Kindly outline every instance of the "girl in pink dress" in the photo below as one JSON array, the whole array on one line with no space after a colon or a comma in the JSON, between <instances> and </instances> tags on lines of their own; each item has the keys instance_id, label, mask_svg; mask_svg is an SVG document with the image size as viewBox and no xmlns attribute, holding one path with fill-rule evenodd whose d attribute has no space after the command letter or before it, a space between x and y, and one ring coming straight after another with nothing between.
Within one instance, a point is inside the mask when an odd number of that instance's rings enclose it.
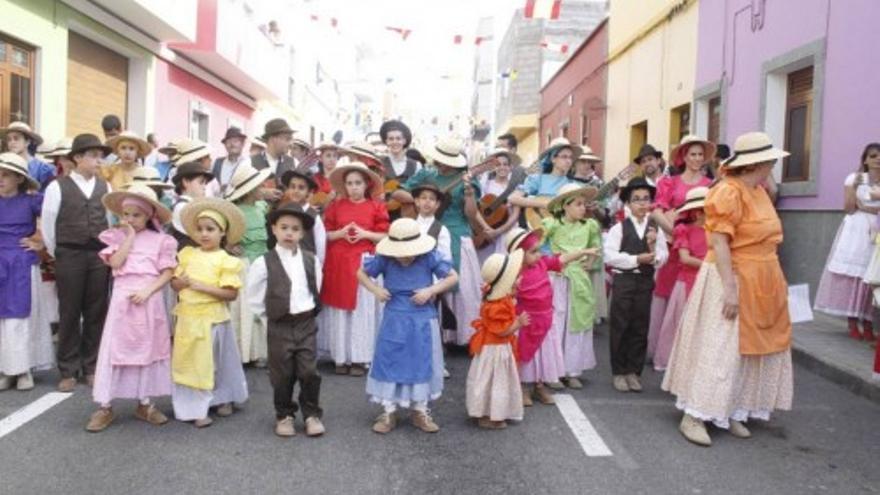
<instances>
[{"instance_id":1,"label":"girl in pink dress","mask_svg":"<svg viewBox=\"0 0 880 495\"><path fill-rule=\"evenodd\" d=\"M134 184L124 191L107 193L102 200L107 210L113 212L121 220L118 225L101 233L99 239L108 246L99 253L102 260L112 268L113 289L98 355L93 394L93 399L101 406L91 417L85 429L92 432L104 431L114 419L110 400L121 398L139 400L134 417L154 425L162 425L169 419L151 404L150 398L170 395L172 387L170 364L171 354L171 335L162 289L171 280L176 263L177 241L163 232L162 224L171 220L171 211L156 200L156 194L146 185Z\"/></svg>"},{"instance_id":2,"label":"girl in pink dress","mask_svg":"<svg viewBox=\"0 0 880 495\"><path fill-rule=\"evenodd\" d=\"M520 376L523 386L523 406L532 406L532 394L544 405L556 404L553 396L543 384L556 382L565 375L565 365L561 337L563 331L551 331L552 325L566 325L564 320L554 321L554 306L567 307L569 301L553 301L554 293L548 271L561 272L568 262L580 259L595 252L587 249L556 255L542 255L541 250L543 232L539 230L527 231L521 228L513 228L505 239L508 252L512 254L520 248L524 253L520 282L516 292L516 314L529 313L529 323L519 330L517 346Z\"/></svg>"},{"instance_id":3,"label":"girl in pink dress","mask_svg":"<svg viewBox=\"0 0 880 495\"><path fill-rule=\"evenodd\" d=\"M715 157L716 149L715 143L695 136L685 136L672 153L673 175L662 179L658 182L655 202L651 217L663 231L670 243L674 242L674 224L676 217L676 209L683 205L690 190L697 187L708 187L712 180L705 176L704 165ZM654 296L652 300L647 355L652 356L656 350L660 331L672 291L676 281L679 266L678 251L670 248L668 261L656 273Z\"/></svg>"},{"instance_id":4,"label":"girl in pink dress","mask_svg":"<svg viewBox=\"0 0 880 495\"><path fill-rule=\"evenodd\" d=\"M689 295L708 249L706 234L704 229L705 217L703 209L709 189L705 187L691 189L684 204L678 210L678 219L675 224L673 249L677 254L679 266L675 285L669 298L664 318L660 328L653 360L654 369L658 371L666 370L676 333Z\"/></svg>"}]
</instances>

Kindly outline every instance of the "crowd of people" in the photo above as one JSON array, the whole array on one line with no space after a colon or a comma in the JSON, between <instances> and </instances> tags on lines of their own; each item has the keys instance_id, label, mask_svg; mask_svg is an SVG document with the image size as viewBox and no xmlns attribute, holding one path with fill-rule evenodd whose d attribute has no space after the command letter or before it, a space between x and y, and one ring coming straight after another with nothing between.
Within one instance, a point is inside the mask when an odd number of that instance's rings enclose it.
<instances>
[{"instance_id":1,"label":"crowd of people","mask_svg":"<svg viewBox=\"0 0 880 495\"><path fill-rule=\"evenodd\" d=\"M741 135L731 149L688 135L664 163L662 154L646 144L631 165L605 183L596 168L601 161L590 149L556 138L530 167L522 165L513 135L503 135L485 158L468 160L461 139L442 138L418 152L409 127L397 120L385 122L372 142L308 144L282 118L266 122L263 135L251 139L234 126L222 138L227 156L211 160L208 144L185 138L160 148L154 137L124 131L118 117L103 120L105 139L85 133L49 146L23 122L0 130L6 151L0 155L0 301L0 390L34 388L33 372L58 366L61 392L72 392L82 380L89 386L97 408L85 425L88 431L101 432L114 422L113 402L137 400L136 418L158 426L170 421L154 399L170 396L175 418L201 428L232 414L249 398L244 366L267 368L273 391L276 435L294 437L297 412L307 436L323 435L318 361L332 361L335 374L366 378L365 395L381 410L371 429L381 435L392 431L405 408L416 428L432 434L440 429L428 406L444 392L444 348L467 345L472 359L466 382L467 413L481 428L500 429L523 419L526 406L554 403L553 390L583 388L584 372L596 367L593 329L598 322L609 321L612 385L619 393L640 392L646 360L665 373L661 387L676 396L684 437L698 445L711 445L706 422L748 438L747 419L769 419L771 411L791 409L793 387L786 283L776 256L783 230L773 205L772 165L786 154L760 132ZM880 146L866 149L863 172L849 181L848 206L866 215L847 217L832 255L826 288L834 304L847 292L846 316L865 322L874 269L868 248L856 253L849 236L873 233L875 171L880 170Z\"/></svg>"}]
</instances>

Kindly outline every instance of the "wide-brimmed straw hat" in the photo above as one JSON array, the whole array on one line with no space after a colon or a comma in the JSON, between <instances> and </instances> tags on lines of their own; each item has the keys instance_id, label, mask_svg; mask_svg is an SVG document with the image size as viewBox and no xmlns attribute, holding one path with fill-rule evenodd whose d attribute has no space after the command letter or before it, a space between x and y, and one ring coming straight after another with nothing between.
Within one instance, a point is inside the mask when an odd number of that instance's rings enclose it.
<instances>
[{"instance_id":1,"label":"wide-brimmed straw hat","mask_svg":"<svg viewBox=\"0 0 880 495\"><path fill-rule=\"evenodd\" d=\"M685 202L676 211L677 215L687 211L695 209L701 209L705 206L705 201L709 191L709 187L696 187L687 192Z\"/></svg>"},{"instance_id":2,"label":"wide-brimmed straw hat","mask_svg":"<svg viewBox=\"0 0 880 495\"><path fill-rule=\"evenodd\" d=\"M170 160L174 165L194 162L210 155L210 150L207 144L201 141L188 139L177 143L177 151L179 153Z\"/></svg>"},{"instance_id":3,"label":"wide-brimmed straw hat","mask_svg":"<svg viewBox=\"0 0 880 495\"><path fill-rule=\"evenodd\" d=\"M250 162L245 161L236 167L229 183L224 199L233 202L245 196L262 185L273 173L269 168L257 169L250 164Z\"/></svg>"},{"instance_id":4,"label":"wide-brimmed straw hat","mask_svg":"<svg viewBox=\"0 0 880 495\"><path fill-rule=\"evenodd\" d=\"M39 189L41 184L29 175L29 174L27 161L16 153L9 152L5 152L0 155L0 168L16 173L26 178L28 183L29 189Z\"/></svg>"},{"instance_id":5,"label":"wide-brimmed straw hat","mask_svg":"<svg viewBox=\"0 0 880 495\"><path fill-rule=\"evenodd\" d=\"M121 217L122 213L124 200L128 198L135 198L147 202L153 207L154 215L163 225L171 220L172 212L165 205L158 201L156 193L148 186L144 184L132 183L125 190L117 191L113 191L104 195L101 200L106 209Z\"/></svg>"},{"instance_id":6,"label":"wide-brimmed straw hat","mask_svg":"<svg viewBox=\"0 0 880 495\"><path fill-rule=\"evenodd\" d=\"M138 184L150 187L156 187L164 189L171 189L175 186L167 182L162 181L160 176L158 170L151 166L143 166L139 167L136 167L132 173L131 182L127 185Z\"/></svg>"},{"instance_id":7,"label":"wide-brimmed straw hat","mask_svg":"<svg viewBox=\"0 0 880 495\"><path fill-rule=\"evenodd\" d=\"M381 255L398 258L403 257L418 256L429 252L434 249L436 245L436 241L432 236L421 233L418 223L414 220L409 218L400 218L391 224L387 236L380 241L376 246L376 252Z\"/></svg>"},{"instance_id":8,"label":"wide-brimmed straw hat","mask_svg":"<svg viewBox=\"0 0 880 495\"><path fill-rule=\"evenodd\" d=\"M260 137L254 137L250 142L252 147L253 146L257 146L258 148L265 149L267 148L267 145L265 141Z\"/></svg>"},{"instance_id":9,"label":"wide-brimmed straw hat","mask_svg":"<svg viewBox=\"0 0 880 495\"><path fill-rule=\"evenodd\" d=\"M559 150L565 148L569 148L572 150L573 158L576 159L582 154L582 150L581 146L571 143L566 137L558 137L553 139L546 149L539 155L539 161L543 161L547 156L551 156Z\"/></svg>"},{"instance_id":10,"label":"wide-brimmed straw hat","mask_svg":"<svg viewBox=\"0 0 880 495\"><path fill-rule=\"evenodd\" d=\"M281 216L290 215L298 217L306 230L312 229L315 223L315 218L310 215L302 209L302 207L292 202L288 202L281 205L277 208L273 210L268 214L267 219L269 225L274 225Z\"/></svg>"},{"instance_id":11,"label":"wide-brimmed straw hat","mask_svg":"<svg viewBox=\"0 0 880 495\"><path fill-rule=\"evenodd\" d=\"M109 146L115 154L119 145L123 142L128 141L135 145L138 151L138 158L146 157L152 150L150 144L133 132L129 131L124 131L106 141L106 145Z\"/></svg>"},{"instance_id":12,"label":"wide-brimmed straw hat","mask_svg":"<svg viewBox=\"0 0 880 495\"><path fill-rule=\"evenodd\" d=\"M401 132L405 141L404 148L409 147L412 141L412 133L409 127L399 120L389 120L382 124L379 131L380 137L384 144L387 140L388 133L395 130Z\"/></svg>"},{"instance_id":13,"label":"wide-brimmed straw hat","mask_svg":"<svg viewBox=\"0 0 880 495\"><path fill-rule=\"evenodd\" d=\"M312 147L311 144L303 139L294 137L291 143L291 145L296 145L301 147L307 150L311 150Z\"/></svg>"},{"instance_id":14,"label":"wide-brimmed straw hat","mask_svg":"<svg viewBox=\"0 0 880 495\"><path fill-rule=\"evenodd\" d=\"M559 190L556 196L549 202L547 209L552 212L556 211L562 207L568 199L578 196L583 196L586 201L589 202L596 198L598 194L598 189L591 186L584 186L580 184L572 184L564 184Z\"/></svg>"},{"instance_id":15,"label":"wide-brimmed straw hat","mask_svg":"<svg viewBox=\"0 0 880 495\"><path fill-rule=\"evenodd\" d=\"M488 285L488 290L485 296L485 300L492 301L500 299L510 294L522 267L524 255L523 250L516 250L508 255L499 253L495 253L489 256L484 263L481 269L481 275L483 282Z\"/></svg>"},{"instance_id":16,"label":"wide-brimmed straw hat","mask_svg":"<svg viewBox=\"0 0 880 495\"><path fill-rule=\"evenodd\" d=\"M328 178L334 190L341 196L347 196L345 189L345 178L350 171L357 171L366 176L371 184L368 186L371 190L373 197L381 197L384 193L383 182L382 178L362 162L350 160L346 155L338 161L336 166L330 174Z\"/></svg>"},{"instance_id":17,"label":"wide-brimmed straw hat","mask_svg":"<svg viewBox=\"0 0 880 495\"><path fill-rule=\"evenodd\" d=\"M587 145L583 145L580 155L576 157L576 161L581 161L600 162L601 158L594 154L593 150Z\"/></svg>"},{"instance_id":18,"label":"wide-brimmed straw hat","mask_svg":"<svg viewBox=\"0 0 880 495\"><path fill-rule=\"evenodd\" d=\"M382 163L373 146L366 142L356 142L350 144L344 148L342 148L342 153L350 156L356 161L360 161L364 163L372 169L380 169L383 167Z\"/></svg>"},{"instance_id":19,"label":"wide-brimmed straw hat","mask_svg":"<svg viewBox=\"0 0 880 495\"><path fill-rule=\"evenodd\" d=\"M432 146L428 147L425 152L425 156L430 160L438 164L454 168L463 168L467 167L467 160L462 153L462 144L459 139L451 137L447 137L440 140Z\"/></svg>"},{"instance_id":20,"label":"wide-brimmed straw hat","mask_svg":"<svg viewBox=\"0 0 880 495\"><path fill-rule=\"evenodd\" d=\"M677 165L684 163L684 159L687 152L692 145L700 145L703 147L704 157L704 162L708 162L714 159L717 151L717 146L709 140L693 135L686 135L681 139L680 143L672 152L672 162Z\"/></svg>"},{"instance_id":21,"label":"wide-brimmed straw hat","mask_svg":"<svg viewBox=\"0 0 880 495\"><path fill-rule=\"evenodd\" d=\"M21 122L13 122L4 128L0 128L0 139L4 139L9 132L17 132L26 136L33 145L38 146L43 143L43 139L40 135L33 131L27 123Z\"/></svg>"},{"instance_id":22,"label":"wide-brimmed straw hat","mask_svg":"<svg viewBox=\"0 0 880 495\"><path fill-rule=\"evenodd\" d=\"M219 214L225 221L226 226L225 231L227 245L236 245L241 239L245 230L245 219L239 208L229 201L217 198L199 198L187 204L181 212L181 221L188 236L194 239L197 237L197 220L204 216L216 220L213 216Z\"/></svg>"},{"instance_id":23,"label":"wide-brimmed straw hat","mask_svg":"<svg viewBox=\"0 0 880 495\"><path fill-rule=\"evenodd\" d=\"M183 140L179 140L177 141L171 141L165 146L159 147L157 151L162 154L168 157L168 159L172 161L179 153L179 145Z\"/></svg>"},{"instance_id":24,"label":"wide-brimmed straw hat","mask_svg":"<svg viewBox=\"0 0 880 495\"><path fill-rule=\"evenodd\" d=\"M501 147L496 147L489 153L488 157L506 156L511 166L519 166L522 162L521 157L507 148Z\"/></svg>"},{"instance_id":25,"label":"wide-brimmed straw hat","mask_svg":"<svg viewBox=\"0 0 880 495\"><path fill-rule=\"evenodd\" d=\"M725 168L735 168L760 163L772 161L787 157L791 154L784 150L774 147L772 141L768 135L762 132L752 132L741 135L736 139L733 150L733 155L722 163Z\"/></svg>"},{"instance_id":26,"label":"wide-brimmed straw hat","mask_svg":"<svg viewBox=\"0 0 880 495\"><path fill-rule=\"evenodd\" d=\"M520 248L520 247L525 240L531 236L537 236L539 240L543 237L543 230L541 229L527 230L520 227L514 227L509 231L505 237L504 244L508 253L510 253Z\"/></svg>"},{"instance_id":27,"label":"wide-brimmed straw hat","mask_svg":"<svg viewBox=\"0 0 880 495\"><path fill-rule=\"evenodd\" d=\"M52 150L44 155L47 158L54 158L68 155L72 148L73 139L68 137L60 140L56 143Z\"/></svg>"},{"instance_id":28,"label":"wide-brimmed straw hat","mask_svg":"<svg viewBox=\"0 0 880 495\"><path fill-rule=\"evenodd\" d=\"M76 155L94 149L102 151L105 156L111 153L112 149L104 144L96 135L88 133L80 134L75 137L72 143L70 152L68 153L68 157L72 159Z\"/></svg>"}]
</instances>

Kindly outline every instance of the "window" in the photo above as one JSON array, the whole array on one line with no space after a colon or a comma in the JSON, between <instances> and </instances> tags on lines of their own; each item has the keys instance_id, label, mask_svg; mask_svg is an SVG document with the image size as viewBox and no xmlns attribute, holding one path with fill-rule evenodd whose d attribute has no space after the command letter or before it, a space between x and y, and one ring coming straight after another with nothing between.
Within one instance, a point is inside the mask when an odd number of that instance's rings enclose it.
<instances>
[{"instance_id":1,"label":"window","mask_svg":"<svg viewBox=\"0 0 880 495\"><path fill-rule=\"evenodd\" d=\"M810 148L810 141L813 94L813 65L789 74L787 80L787 89L785 119L785 134L784 147L792 154L783 161L782 182L804 181L809 180Z\"/></svg>"},{"instance_id":2,"label":"window","mask_svg":"<svg viewBox=\"0 0 880 495\"><path fill-rule=\"evenodd\" d=\"M32 113L33 109L34 53L33 49L4 37L0 37L0 126L5 126L14 121L20 121L34 126Z\"/></svg>"},{"instance_id":3,"label":"window","mask_svg":"<svg viewBox=\"0 0 880 495\"><path fill-rule=\"evenodd\" d=\"M631 126L630 137L630 144L631 158L637 156L641 147L647 143L648 124L647 120Z\"/></svg>"},{"instance_id":4,"label":"window","mask_svg":"<svg viewBox=\"0 0 880 495\"><path fill-rule=\"evenodd\" d=\"M721 109L721 96L717 96L710 99L708 103L708 129L706 137L710 142L718 143L720 139Z\"/></svg>"},{"instance_id":5,"label":"window","mask_svg":"<svg viewBox=\"0 0 880 495\"><path fill-rule=\"evenodd\" d=\"M690 104L686 104L672 109L670 116L670 143L674 145L680 142L682 138L690 133Z\"/></svg>"},{"instance_id":6,"label":"window","mask_svg":"<svg viewBox=\"0 0 880 495\"><path fill-rule=\"evenodd\" d=\"M209 133L210 127L210 115L207 109L202 102L192 101L190 105L190 128L189 135L190 139L196 139L206 143L210 141L210 137Z\"/></svg>"}]
</instances>

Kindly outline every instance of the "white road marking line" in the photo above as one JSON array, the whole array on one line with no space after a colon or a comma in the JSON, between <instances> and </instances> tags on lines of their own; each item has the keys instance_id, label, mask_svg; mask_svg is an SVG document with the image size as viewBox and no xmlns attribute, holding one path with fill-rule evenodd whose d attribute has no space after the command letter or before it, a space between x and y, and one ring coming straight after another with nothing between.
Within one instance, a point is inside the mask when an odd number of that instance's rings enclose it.
<instances>
[{"instance_id":1,"label":"white road marking line","mask_svg":"<svg viewBox=\"0 0 880 495\"><path fill-rule=\"evenodd\" d=\"M557 394L554 397L558 409L585 453L589 457L602 457L613 456L613 454L570 394Z\"/></svg>"},{"instance_id":2,"label":"white road marking line","mask_svg":"<svg viewBox=\"0 0 880 495\"><path fill-rule=\"evenodd\" d=\"M14 412L0 421L0 438L2 438L50 409L56 405L72 396L72 393L50 392L33 402Z\"/></svg>"}]
</instances>

